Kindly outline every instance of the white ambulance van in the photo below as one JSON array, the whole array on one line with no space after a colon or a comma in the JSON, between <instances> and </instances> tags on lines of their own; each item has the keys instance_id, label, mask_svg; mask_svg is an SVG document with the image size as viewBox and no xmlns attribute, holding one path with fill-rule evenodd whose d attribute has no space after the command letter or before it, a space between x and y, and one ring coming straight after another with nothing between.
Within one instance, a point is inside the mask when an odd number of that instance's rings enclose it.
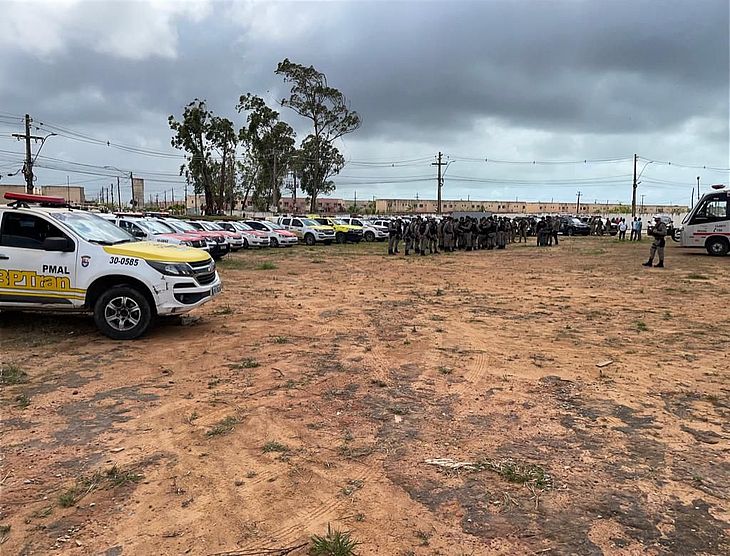
<instances>
[{"instance_id":1,"label":"white ambulance van","mask_svg":"<svg viewBox=\"0 0 730 556\"><path fill-rule=\"evenodd\" d=\"M185 313L209 301L221 292L222 286L214 262L208 253L201 249L150 241L140 241L108 221L92 213L66 207L63 198L10 193L6 193L5 198L13 202L0 206L0 309L47 311L91 312L100 331L114 340L132 339L144 334L156 316Z\"/></svg>"},{"instance_id":2,"label":"white ambulance van","mask_svg":"<svg viewBox=\"0 0 730 556\"><path fill-rule=\"evenodd\" d=\"M680 246L685 247L694 247L705 248L710 255L717 256L727 255L730 250L730 190L721 185L712 186L715 191L705 194L684 219L680 232Z\"/></svg>"}]
</instances>

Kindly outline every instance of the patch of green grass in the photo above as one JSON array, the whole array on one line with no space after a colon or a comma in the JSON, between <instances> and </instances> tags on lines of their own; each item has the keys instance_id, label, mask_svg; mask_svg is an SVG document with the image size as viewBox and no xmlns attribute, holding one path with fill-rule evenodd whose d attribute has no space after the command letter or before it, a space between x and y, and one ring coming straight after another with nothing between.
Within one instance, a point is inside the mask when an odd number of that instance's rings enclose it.
<instances>
[{"instance_id":1,"label":"patch of green grass","mask_svg":"<svg viewBox=\"0 0 730 556\"><path fill-rule=\"evenodd\" d=\"M436 296L442 296L444 295L444 291L442 289L438 288L437 289L435 293Z\"/></svg>"},{"instance_id":2,"label":"patch of green grass","mask_svg":"<svg viewBox=\"0 0 730 556\"><path fill-rule=\"evenodd\" d=\"M91 492L100 488L113 488L140 481L143 476L131 469L123 469L115 465L104 471L98 471L91 475L78 477L74 486L65 491L59 496L58 500L60 507L72 507L80 500Z\"/></svg>"},{"instance_id":3,"label":"patch of green grass","mask_svg":"<svg viewBox=\"0 0 730 556\"><path fill-rule=\"evenodd\" d=\"M289 447L284 444L277 441L269 441L262 446L262 452L266 453L277 452L282 453L286 453L290 451Z\"/></svg>"},{"instance_id":4,"label":"patch of green grass","mask_svg":"<svg viewBox=\"0 0 730 556\"><path fill-rule=\"evenodd\" d=\"M637 321L636 324L636 329L640 332L648 331L648 327L644 321Z\"/></svg>"},{"instance_id":5,"label":"patch of green grass","mask_svg":"<svg viewBox=\"0 0 730 556\"><path fill-rule=\"evenodd\" d=\"M28 382L28 377L27 373L14 364L8 364L0 367L0 385L14 385Z\"/></svg>"},{"instance_id":6,"label":"patch of green grass","mask_svg":"<svg viewBox=\"0 0 730 556\"><path fill-rule=\"evenodd\" d=\"M257 265L254 269L257 270L273 270L278 268L276 264L270 261L266 261Z\"/></svg>"},{"instance_id":7,"label":"patch of green grass","mask_svg":"<svg viewBox=\"0 0 730 556\"><path fill-rule=\"evenodd\" d=\"M364 481L358 479L354 479L349 481L341 490L341 493L346 496L350 496L358 490L362 489L364 485Z\"/></svg>"},{"instance_id":8,"label":"patch of green grass","mask_svg":"<svg viewBox=\"0 0 730 556\"><path fill-rule=\"evenodd\" d=\"M246 358L237 364L231 366L231 368L236 369L245 369L256 368L260 366L259 362L253 358Z\"/></svg>"},{"instance_id":9,"label":"patch of green grass","mask_svg":"<svg viewBox=\"0 0 730 556\"><path fill-rule=\"evenodd\" d=\"M327 533L323 536L313 535L310 540L309 556L356 556L355 548L361 543L352 538L351 532L347 531L342 532L337 530L333 530L328 523Z\"/></svg>"},{"instance_id":10,"label":"patch of green grass","mask_svg":"<svg viewBox=\"0 0 730 556\"><path fill-rule=\"evenodd\" d=\"M418 530L415 534L416 538L418 538L421 546L428 546L429 544L430 535L429 533L424 531Z\"/></svg>"},{"instance_id":11,"label":"patch of green grass","mask_svg":"<svg viewBox=\"0 0 730 556\"><path fill-rule=\"evenodd\" d=\"M386 387L388 383L380 379L373 378L370 382L374 385L380 387Z\"/></svg>"},{"instance_id":12,"label":"patch of green grass","mask_svg":"<svg viewBox=\"0 0 730 556\"><path fill-rule=\"evenodd\" d=\"M75 488L72 488L59 495L59 505L64 508L71 507L75 505L77 501L77 492Z\"/></svg>"},{"instance_id":13,"label":"patch of green grass","mask_svg":"<svg viewBox=\"0 0 730 556\"><path fill-rule=\"evenodd\" d=\"M539 465L528 463L520 463L509 461L496 462L489 460L482 460L476 464L477 469L484 469L492 471L500 475L508 481L513 483L530 485L536 488L545 489L550 489L553 485L553 480L551 476L544 468Z\"/></svg>"},{"instance_id":14,"label":"patch of green grass","mask_svg":"<svg viewBox=\"0 0 730 556\"><path fill-rule=\"evenodd\" d=\"M124 470L115 465L114 465L104 472L105 478L112 487L116 487L140 481L143 476L131 469Z\"/></svg>"},{"instance_id":15,"label":"patch of green grass","mask_svg":"<svg viewBox=\"0 0 730 556\"><path fill-rule=\"evenodd\" d=\"M348 459L354 459L370 455L374 450L370 447L358 447L352 446L347 443L343 443L343 444L339 446L338 451L340 455Z\"/></svg>"},{"instance_id":16,"label":"patch of green grass","mask_svg":"<svg viewBox=\"0 0 730 556\"><path fill-rule=\"evenodd\" d=\"M702 274L696 273L692 273L688 275L687 274L687 279L694 280L709 280L710 278L709 276Z\"/></svg>"},{"instance_id":17,"label":"patch of green grass","mask_svg":"<svg viewBox=\"0 0 730 556\"><path fill-rule=\"evenodd\" d=\"M232 431L235 426L240 422L238 418L234 416L229 416L219 422L209 430L206 432L206 436L210 437L222 435L226 434Z\"/></svg>"},{"instance_id":18,"label":"patch of green grass","mask_svg":"<svg viewBox=\"0 0 730 556\"><path fill-rule=\"evenodd\" d=\"M23 409L27 408L30 404L31 400L26 394L20 393L15 399L18 407Z\"/></svg>"},{"instance_id":19,"label":"patch of green grass","mask_svg":"<svg viewBox=\"0 0 730 556\"><path fill-rule=\"evenodd\" d=\"M36 511L32 514L32 517L37 518L43 518L47 517L52 514L53 510L53 507L54 506L50 505L46 507Z\"/></svg>"},{"instance_id":20,"label":"patch of green grass","mask_svg":"<svg viewBox=\"0 0 730 556\"><path fill-rule=\"evenodd\" d=\"M450 368L445 366L439 366L438 368L438 372L444 375L448 375L452 373L453 371L454 370Z\"/></svg>"},{"instance_id":21,"label":"patch of green grass","mask_svg":"<svg viewBox=\"0 0 730 556\"><path fill-rule=\"evenodd\" d=\"M274 343L279 344L285 344L289 342L289 339L286 337L282 336L278 336L273 339Z\"/></svg>"},{"instance_id":22,"label":"patch of green grass","mask_svg":"<svg viewBox=\"0 0 730 556\"><path fill-rule=\"evenodd\" d=\"M232 314L235 312L233 308L229 305L225 306L215 310L213 313L215 315L227 315Z\"/></svg>"}]
</instances>

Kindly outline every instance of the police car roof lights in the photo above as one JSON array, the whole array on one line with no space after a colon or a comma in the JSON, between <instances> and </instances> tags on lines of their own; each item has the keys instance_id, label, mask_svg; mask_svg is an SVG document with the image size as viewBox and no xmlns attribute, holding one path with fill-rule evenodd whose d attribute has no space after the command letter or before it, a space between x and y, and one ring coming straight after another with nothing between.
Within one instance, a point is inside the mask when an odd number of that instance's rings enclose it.
<instances>
[{"instance_id":1,"label":"police car roof lights","mask_svg":"<svg viewBox=\"0 0 730 556\"><path fill-rule=\"evenodd\" d=\"M712 187L710 188L717 190L721 190L725 188L725 185L723 184L715 184L710 186Z\"/></svg>"},{"instance_id":2,"label":"police car roof lights","mask_svg":"<svg viewBox=\"0 0 730 556\"><path fill-rule=\"evenodd\" d=\"M44 206L56 206L60 207L68 205L66 201L63 197L48 196L20 193L6 192L3 197L8 200L13 201L12 205L18 206L23 205L27 206L30 204L36 204Z\"/></svg>"}]
</instances>

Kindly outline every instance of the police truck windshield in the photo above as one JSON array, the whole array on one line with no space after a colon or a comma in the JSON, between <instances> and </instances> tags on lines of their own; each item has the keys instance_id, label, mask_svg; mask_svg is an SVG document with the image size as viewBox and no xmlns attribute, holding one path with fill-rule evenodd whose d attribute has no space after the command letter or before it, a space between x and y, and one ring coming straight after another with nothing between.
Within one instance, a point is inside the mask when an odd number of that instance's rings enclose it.
<instances>
[{"instance_id":1,"label":"police truck windshield","mask_svg":"<svg viewBox=\"0 0 730 556\"><path fill-rule=\"evenodd\" d=\"M132 235L108 221L94 214L85 212L54 212L50 215L55 219L65 224L86 241L107 245L136 241Z\"/></svg>"}]
</instances>

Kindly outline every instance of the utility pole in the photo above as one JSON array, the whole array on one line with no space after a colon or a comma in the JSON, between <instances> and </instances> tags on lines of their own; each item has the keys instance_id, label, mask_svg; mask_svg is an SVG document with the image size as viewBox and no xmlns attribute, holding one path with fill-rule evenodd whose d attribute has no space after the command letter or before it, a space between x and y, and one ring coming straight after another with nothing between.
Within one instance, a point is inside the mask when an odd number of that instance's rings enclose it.
<instances>
[{"instance_id":1,"label":"utility pole","mask_svg":"<svg viewBox=\"0 0 730 556\"><path fill-rule=\"evenodd\" d=\"M579 215L580 213L580 203L581 193L579 190L577 193L576 213L576 215Z\"/></svg>"},{"instance_id":2,"label":"utility pole","mask_svg":"<svg viewBox=\"0 0 730 556\"><path fill-rule=\"evenodd\" d=\"M120 179L118 175L117 177L117 198L119 206L120 211L124 210L123 209L121 200L120 185Z\"/></svg>"},{"instance_id":3,"label":"utility pole","mask_svg":"<svg viewBox=\"0 0 730 556\"><path fill-rule=\"evenodd\" d=\"M187 208L188 190L189 176L186 176L186 180L184 190L185 199L184 202L184 214L187 215Z\"/></svg>"},{"instance_id":4,"label":"utility pole","mask_svg":"<svg viewBox=\"0 0 730 556\"><path fill-rule=\"evenodd\" d=\"M131 205L136 208L137 203L135 197L134 187L133 176L133 172L130 171L130 176L131 196Z\"/></svg>"},{"instance_id":5,"label":"utility pole","mask_svg":"<svg viewBox=\"0 0 730 556\"><path fill-rule=\"evenodd\" d=\"M110 183L111 202L112 211L116 210L115 209L114 193L114 189L113 182L111 185Z\"/></svg>"},{"instance_id":6,"label":"utility pole","mask_svg":"<svg viewBox=\"0 0 730 556\"><path fill-rule=\"evenodd\" d=\"M67 202L70 203L70 180L68 174L67 177Z\"/></svg>"},{"instance_id":7,"label":"utility pole","mask_svg":"<svg viewBox=\"0 0 730 556\"><path fill-rule=\"evenodd\" d=\"M357 192L358 191L354 190L354 203L355 213L357 213Z\"/></svg>"},{"instance_id":8,"label":"utility pole","mask_svg":"<svg viewBox=\"0 0 730 556\"><path fill-rule=\"evenodd\" d=\"M633 182L632 205L632 217L636 217L636 206L637 186L638 188L637 179L637 170L638 156L634 153L633 176Z\"/></svg>"},{"instance_id":9,"label":"utility pole","mask_svg":"<svg viewBox=\"0 0 730 556\"><path fill-rule=\"evenodd\" d=\"M645 194L642 194L641 197L641 214L645 213L644 212L644 200Z\"/></svg>"},{"instance_id":10,"label":"utility pole","mask_svg":"<svg viewBox=\"0 0 730 556\"><path fill-rule=\"evenodd\" d=\"M163 192L164 199L163 204L163 205L166 209L167 207L167 192L165 189Z\"/></svg>"},{"instance_id":11,"label":"utility pole","mask_svg":"<svg viewBox=\"0 0 730 556\"><path fill-rule=\"evenodd\" d=\"M447 165L442 160L442 152L439 151L438 156L438 161L434 163L431 163L431 165L437 166L437 213L441 215L442 209L442 194L441 192L443 184L442 173L442 166Z\"/></svg>"},{"instance_id":12,"label":"utility pole","mask_svg":"<svg viewBox=\"0 0 730 556\"><path fill-rule=\"evenodd\" d=\"M25 141L26 157L23 169L23 173L26 180L26 193L33 194L34 190L33 181L33 170L32 172L33 161L31 149L31 140L40 141L44 141L43 137L31 135L31 130L30 125L32 120L29 114L25 114L25 134L13 134L11 135L20 141L21 137Z\"/></svg>"},{"instance_id":13,"label":"utility pole","mask_svg":"<svg viewBox=\"0 0 730 556\"><path fill-rule=\"evenodd\" d=\"M700 176L697 176L697 199L699 202L700 198Z\"/></svg>"}]
</instances>

